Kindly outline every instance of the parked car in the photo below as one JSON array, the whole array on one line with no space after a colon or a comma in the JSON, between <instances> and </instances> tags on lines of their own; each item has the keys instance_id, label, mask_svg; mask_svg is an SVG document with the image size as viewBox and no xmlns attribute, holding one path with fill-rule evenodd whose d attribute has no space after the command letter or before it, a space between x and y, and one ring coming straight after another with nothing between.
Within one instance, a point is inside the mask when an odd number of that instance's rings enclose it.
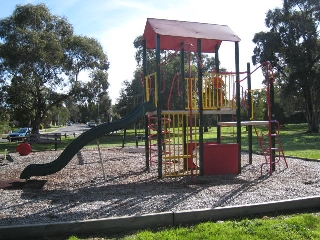
<instances>
[{"instance_id":1,"label":"parked car","mask_svg":"<svg viewBox=\"0 0 320 240\"><path fill-rule=\"evenodd\" d=\"M95 127L96 125L96 123L94 122L89 122L86 124L90 127Z\"/></svg>"},{"instance_id":2,"label":"parked car","mask_svg":"<svg viewBox=\"0 0 320 240\"><path fill-rule=\"evenodd\" d=\"M31 128L24 127L26 128L20 128L17 130L11 133L7 136L7 138L10 142L10 140L13 141L18 140L16 141L22 140L22 139L30 134L31 134Z\"/></svg>"}]
</instances>

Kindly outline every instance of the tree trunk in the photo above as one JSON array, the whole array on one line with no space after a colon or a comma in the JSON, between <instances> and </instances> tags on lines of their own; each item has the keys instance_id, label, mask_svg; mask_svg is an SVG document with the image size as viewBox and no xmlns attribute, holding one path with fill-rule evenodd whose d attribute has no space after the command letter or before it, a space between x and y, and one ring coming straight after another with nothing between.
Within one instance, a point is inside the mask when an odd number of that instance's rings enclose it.
<instances>
[{"instance_id":1,"label":"tree trunk","mask_svg":"<svg viewBox=\"0 0 320 240\"><path fill-rule=\"evenodd\" d=\"M40 120L37 116L31 123L32 130L32 134L38 134L40 129Z\"/></svg>"},{"instance_id":2,"label":"tree trunk","mask_svg":"<svg viewBox=\"0 0 320 240\"><path fill-rule=\"evenodd\" d=\"M319 128L318 117L312 116L310 120L309 118L309 121L307 117L308 124L308 131L306 132L311 133L319 133Z\"/></svg>"},{"instance_id":3,"label":"tree trunk","mask_svg":"<svg viewBox=\"0 0 320 240\"><path fill-rule=\"evenodd\" d=\"M40 130L40 125L43 119L43 117L45 114L45 113L40 106L35 116L31 123L32 130L32 134L39 134Z\"/></svg>"},{"instance_id":4,"label":"tree trunk","mask_svg":"<svg viewBox=\"0 0 320 240\"><path fill-rule=\"evenodd\" d=\"M307 133L319 133L319 113L318 111L314 109L312 102L307 100L306 103L306 113L305 111L306 118L308 125L308 129ZM310 99L309 97L308 99Z\"/></svg>"}]
</instances>

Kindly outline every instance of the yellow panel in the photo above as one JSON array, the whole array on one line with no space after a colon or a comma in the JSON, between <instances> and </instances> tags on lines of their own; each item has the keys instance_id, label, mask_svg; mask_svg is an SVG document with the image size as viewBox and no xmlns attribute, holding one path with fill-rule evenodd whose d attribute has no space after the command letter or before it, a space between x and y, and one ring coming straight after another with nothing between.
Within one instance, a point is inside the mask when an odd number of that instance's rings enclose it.
<instances>
[{"instance_id":1,"label":"yellow panel","mask_svg":"<svg viewBox=\"0 0 320 240\"><path fill-rule=\"evenodd\" d=\"M202 88L202 106L204 110L214 110L224 108L229 108L233 109L236 107L234 103L235 89L235 74L225 74L207 73L203 75ZM186 84L186 109L198 109L197 101L199 94L197 91L197 86L198 78L185 78Z\"/></svg>"}]
</instances>

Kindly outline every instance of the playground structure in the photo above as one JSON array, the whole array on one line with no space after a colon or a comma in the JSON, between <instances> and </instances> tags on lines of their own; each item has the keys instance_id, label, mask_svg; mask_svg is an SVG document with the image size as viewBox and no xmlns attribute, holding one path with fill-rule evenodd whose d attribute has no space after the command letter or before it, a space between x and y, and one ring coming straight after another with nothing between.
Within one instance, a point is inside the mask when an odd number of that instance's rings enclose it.
<instances>
[{"instance_id":1,"label":"playground structure","mask_svg":"<svg viewBox=\"0 0 320 240\"><path fill-rule=\"evenodd\" d=\"M263 63L251 73L249 63L246 72L239 72L239 39L228 26L148 18L146 24L143 37L144 55L143 65L144 75L144 86L146 101L154 102L158 110L146 117L145 136L146 157L147 169L153 164L158 164L158 178L172 176L226 174L237 174L241 172L241 126L248 126L249 150L249 163L252 163L252 130L254 129L258 139L265 162L261 164L261 176L265 165L269 166L270 176L275 169L275 164L283 160L288 168L279 137L279 124L273 117L272 110L273 102L273 84L274 78L271 63ZM253 114L251 94L251 74L260 68L264 68L267 86L268 121L240 121L240 115L241 101L240 82L247 80L248 84L248 111ZM170 56L165 61L161 62L160 50L173 50L180 53L181 65L180 73L176 74L172 82L172 87L176 80L182 88L183 108L178 110L170 110L170 102L172 91L171 87L166 109L161 108L162 104L160 96L162 67L166 62L170 61ZM204 115L225 115L235 115L236 122L218 122L217 142L204 142L203 138L204 130ZM219 72L219 47L223 41L235 42L235 72ZM215 71L207 73L202 72L201 53L215 53ZM230 126L236 127L237 143L221 143L221 127ZM156 49L156 71L150 74L146 73L146 49ZM196 53L197 59L197 76L191 76L190 63L190 52ZM185 53L188 53L189 69L185 69L184 61ZM259 132L257 126L266 126L267 133ZM240 74L245 74L244 80L240 80Z\"/></svg>"},{"instance_id":2,"label":"playground structure","mask_svg":"<svg viewBox=\"0 0 320 240\"><path fill-rule=\"evenodd\" d=\"M265 162L261 164L261 174L265 165L269 166L270 174L274 171L276 163L283 159L287 167L287 165L279 137L279 125L272 115L273 97L273 83L274 77L270 73L272 69L270 63L264 63L252 72L248 63L246 72L240 73L239 68L239 38L227 26L157 19L148 19L143 36L143 80L145 102L141 103L119 121L101 124L83 133L67 146L58 158L51 162L44 164L32 164L26 167L20 175L20 179L28 179L32 176L45 176L59 171L66 166L77 153L87 144L97 139L99 149L99 138L109 133L126 128L137 122L144 116L145 122L144 136L145 142L145 160L147 170L153 165L158 166L158 177L185 176L223 174L239 174L241 170L241 126L248 126L249 148L249 163L252 163L252 125L258 137L262 152L265 157ZM248 107L251 114L251 74L261 67L264 68L267 83L268 121L240 121L240 82L246 79L248 83ZM173 50L180 53L181 59L180 73L175 75L173 82L181 83L183 105L182 109L170 109L171 97L173 85L172 83L166 109L162 109L160 94L161 78L161 68L165 63L160 61L160 50ZM218 122L217 142L204 142L204 115L236 115L236 122ZM219 72L219 47L223 41L235 42L235 73ZM201 53L215 53L215 71L208 73L203 73L201 58ZM221 143L221 129L225 126L236 126L236 143ZM156 49L156 73L147 74L146 49ZM197 57L197 76L191 76L190 65L190 55L192 51ZM267 133L261 135L257 129L259 125L267 126ZM185 69L184 63L185 53L188 53L188 69ZM244 79L240 81L240 74L247 74ZM278 152L278 160L274 158Z\"/></svg>"}]
</instances>

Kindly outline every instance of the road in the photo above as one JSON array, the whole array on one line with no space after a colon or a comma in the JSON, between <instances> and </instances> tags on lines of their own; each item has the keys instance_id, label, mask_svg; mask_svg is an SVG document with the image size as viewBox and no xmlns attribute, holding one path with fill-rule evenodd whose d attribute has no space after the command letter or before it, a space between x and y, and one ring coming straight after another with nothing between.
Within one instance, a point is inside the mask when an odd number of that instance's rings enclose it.
<instances>
[{"instance_id":1,"label":"road","mask_svg":"<svg viewBox=\"0 0 320 240\"><path fill-rule=\"evenodd\" d=\"M65 134L69 136L69 135L73 135L77 137L78 136L89 129L91 129L85 124L74 124L70 126L66 126L59 128L53 132L57 133L61 133L61 135L65 135ZM7 141L9 140L0 138L0 142L9 142ZM49 131L43 130L39 132L42 133L49 133ZM50 132L52 132L51 129Z\"/></svg>"},{"instance_id":2,"label":"road","mask_svg":"<svg viewBox=\"0 0 320 240\"><path fill-rule=\"evenodd\" d=\"M61 135L73 135L75 134L77 136L81 134L89 129L91 129L85 124L72 124L74 125L62 127L54 131L56 133L61 133Z\"/></svg>"}]
</instances>

